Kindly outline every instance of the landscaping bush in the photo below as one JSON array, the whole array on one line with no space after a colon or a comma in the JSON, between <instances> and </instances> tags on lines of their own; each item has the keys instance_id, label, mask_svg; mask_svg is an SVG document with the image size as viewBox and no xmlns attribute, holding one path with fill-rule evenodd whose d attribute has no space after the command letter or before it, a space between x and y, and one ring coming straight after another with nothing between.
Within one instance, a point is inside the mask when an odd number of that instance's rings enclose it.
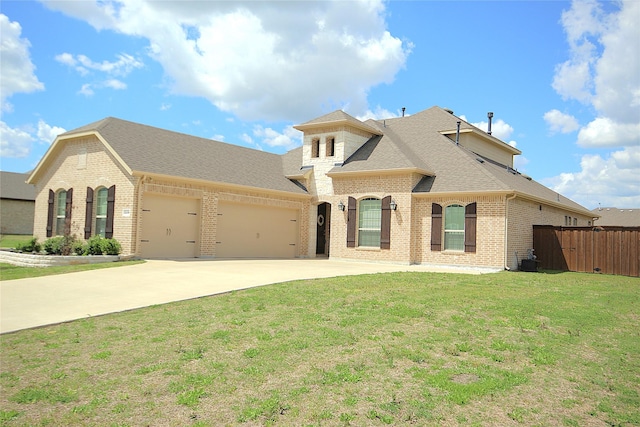
<instances>
[{"instance_id":1,"label":"landscaping bush","mask_svg":"<svg viewBox=\"0 0 640 427\"><path fill-rule=\"evenodd\" d=\"M62 244L64 237L62 236L56 236L45 240L43 244L43 248L47 254L52 255L60 255L62 252Z\"/></svg>"},{"instance_id":2,"label":"landscaping bush","mask_svg":"<svg viewBox=\"0 0 640 427\"><path fill-rule=\"evenodd\" d=\"M121 251L121 246L116 239L108 238L104 238L98 235L90 238L87 242L87 246L86 250L87 254L92 255L118 255Z\"/></svg>"},{"instance_id":3,"label":"landscaping bush","mask_svg":"<svg viewBox=\"0 0 640 427\"><path fill-rule=\"evenodd\" d=\"M37 241L37 237L33 237L32 239L25 243L20 244L19 242L16 246L17 251L27 252L33 252L37 253L41 251L42 249L42 245Z\"/></svg>"},{"instance_id":4,"label":"landscaping bush","mask_svg":"<svg viewBox=\"0 0 640 427\"><path fill-rule=\"evenodd\" d=\"M43 247L47 254L54 255L71 255L75 250L77 246L77 240L75 236L58 236L48 239L43 243Z\"/></svg>"},{"instance_id":5,"label":"landscaping bush","mask_svg":"<svg viewBox=\"0 0 640 427\"><path fill-rule=\"evenodd\" d=\"M115 239L109 238L111 239L103 239L101 243L102 249L103 254L108 255L119 255L121 251L121 246L117 240Z\"/></svg>"},{"instance_id":6,"label":"landscaping bush","mask_svg":"<svg viewBox=\"0 0 640 427\"><path fill-rule=\"evenodd\" d=\"M87 254L90 255L101 255L103 254L102 245L102 240L103 240L102 236L98 235L96 235L87 240Z\"/></svg>"}]
</instances>

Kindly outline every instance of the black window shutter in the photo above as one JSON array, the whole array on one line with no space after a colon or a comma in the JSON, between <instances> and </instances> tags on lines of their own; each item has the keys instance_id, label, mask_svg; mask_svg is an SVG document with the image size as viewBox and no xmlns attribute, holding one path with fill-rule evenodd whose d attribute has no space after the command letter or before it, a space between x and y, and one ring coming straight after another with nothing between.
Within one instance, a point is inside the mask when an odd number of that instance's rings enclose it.
<instances>
[{"instance_id":1,"label":"black window shutter","mask_svg":"<svg viewBox=\"0 0 640 427\"><path fill-rule=\"evenodd\" d=\"M64 235L67 236L71 234L71 224L73 191L73 187L67 190L65 213L65 220Z\"/></svg>"},{"instance_id":2,"label":"black window shutter","mask_svg":"<svg viewBox=\"0 0 640 427\"><path fill-rule=\"evenodd\" d=\"M432 203L432 213L431 236L431 251L441 251L442 245L442 206L436 203Z\"/></svg>"},{"instance_id":3,"label":"black window shutter","mask_svg":"<svg viewBox=\"0 0 640 427\"><path fill-rule=\"evenodd\" d=\"M465 252L476 253L476 228L477 219L476 208L477 204L475 203L468 204L465 208Z\"/></svg>"},{"instance_id":4,"label":"black window shutter","mask_svg":"<svg viewBox=\"0 0 640 427\"><path fill-rule=\"evenodd\" d=\"M391 217L391 209L390 205L391 201L391 196L387 196L381 200L381 228L380 249L390 249L390 239Z\"/></svg>"},{"instance_id":5,"label":"black window shutter","mask_svg":"<svg viewBox=\"0 0 640 427\"><path fill-rule=\"evenodd\" d=\"M47 217L46 233L46 237L52 237L53 233L53 222L54 212L55 196L55 192L50 189L49 191Z\"/></svg>"},{"instance_id":6,"label":"black window shutter","mask_svg":"<svg viewBox=\"0 0 640 427\"><path fill-rule=\"evenodd\" d=\"M114 184L113 186L109 187L107 197L107 213L105 231L105 238L112 238L113 236L114 213L115 203L115 192L116 188Z\"/></svg>"},{"instance_id":7,"label":"black window shutter","mask_svg":"<svg viewBox=\"0 0 640 427\"><path fill-rule=\"evenodd\" d=\"M356 247L356 199L352 197L348 197L348 205L347 228L347 247Z\"/></svg>"},{"instance_id":8,"label":"black window shutter","mask_svg":"<svg viewBox=\"0 0 640 427\"><path fill-rule=\"evenodd\" d=\"M91 187L87 187L86 206L85 222L84 235L84 239L86 240L90 238L92 233L93 213L93 207L94 191Z\"/></svg>"}]
</instances>

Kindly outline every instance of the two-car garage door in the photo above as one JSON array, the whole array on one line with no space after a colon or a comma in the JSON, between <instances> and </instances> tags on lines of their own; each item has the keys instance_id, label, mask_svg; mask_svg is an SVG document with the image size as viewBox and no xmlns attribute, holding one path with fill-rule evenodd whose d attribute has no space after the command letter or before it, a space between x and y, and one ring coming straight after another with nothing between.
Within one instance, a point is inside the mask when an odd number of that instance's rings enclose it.
<instances>
[{"instance_id":1,"label":"two-car garage door","mask_svg":"<svg viewBox=\"0 0 640 427\"><path fill-rule=\"evenodd\" d=\"M298 233L298 210L267 206L220 201L218 205L217 222L215 229L215 258L294 258L297 253L296 249ZM140 250L142 258L191 258L200 256L200 236L201 224L200 201L196 199L163 196L146 193L143 199Z\"/></svg>"},{"instance_id":2,"label":"two-car garage door","mask_svg":"<svg viewBox=\"0 0 640 427\"><path fill-rule=\"evenodd\" d=\"M218 206L216 245L216 258L295 258L296 250L298 231L298 210L265 206L234 203L221 201Z\"/></svg>"}]
</instances>

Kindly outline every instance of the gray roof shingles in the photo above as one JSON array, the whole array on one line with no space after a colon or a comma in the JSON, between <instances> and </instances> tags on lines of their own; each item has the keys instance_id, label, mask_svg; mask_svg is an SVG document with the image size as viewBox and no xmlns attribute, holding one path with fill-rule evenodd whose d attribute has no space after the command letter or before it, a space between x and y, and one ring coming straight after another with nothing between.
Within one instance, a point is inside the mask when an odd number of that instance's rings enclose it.
<instances>
[{"instance_id":1,"label":"gray roof shingles","mask_svg":"<svg viewBox=\"0 0 640 427\"><path fill-rule=\"evenodd\" d=\"M482 158L440 133L456 129L457 121L461 121L461 129L476 129L472 125L440 107L433 107L410 116L379 121L369 120L362 122L339 110L310 121L299 126L348 121L361 128L370 128L373 136L340 166L333 167L331 174L397 169L413 169L431 175L416 186L414 192L446 193L461 192L514 191L575 210L589 212L587 209L510 168ZM304 194L303 190L284 176L301 176L302 148L298 147L283 155L278 155L161 129L113 118L107 118L66 133L63 137L90 131L98 132L105 139L132 170L213 182L218 182Z\"/></svg>"},{"instance_id":2,"label":"gray roof shingles","mask_svg":"<svg viewBox=\"0 0 640 427\"><path fill-rule=\"evenodd\" d=\"M8 172L1 171L0 174L0 198L4 199L34 201L36 197L35 185L25 183L30 174Z\"/></svg>"},{"instance_id":3,"label":"gray roof shingles","mask_svg":"<svg viewBox=\"0 0 640 427\"><path fill-rule=\"evenodd\" d=\"M283 156L166 130L109 117L66 133L60 136L66 137L81 133L94 131L100 134L122 159L131 170L143 173L156 174L214 182L225 183L302 194L306 193L283 175Z\"/></svg>"}]
</instances>

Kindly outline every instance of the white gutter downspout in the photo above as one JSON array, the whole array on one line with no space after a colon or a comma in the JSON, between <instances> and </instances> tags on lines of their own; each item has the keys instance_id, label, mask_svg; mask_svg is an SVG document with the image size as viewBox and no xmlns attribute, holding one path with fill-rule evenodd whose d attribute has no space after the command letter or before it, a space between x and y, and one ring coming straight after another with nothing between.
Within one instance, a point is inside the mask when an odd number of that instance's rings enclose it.
<instances>
[{"instance_id":1,"label":"white gutter downspout","mask_svg":"<svg viewBox=\"0 0 640 427\"><path fill-rule=\"evenodd\" d=\"M140 256L140 237L139 235L141 223L142 203L142 195L145 183L147 176L143 174L139 179L137 185L138 189L137 194L137 202L136 223L132 224L134 231L134 239L133 252L135 256Z\"/></svg>"},{"instance_id":2,"label":"white gutter downspout","mask_svg":"<svg viewBox=\"0 0 640 427\"><path fill-rule=\"evenodd\" d=\"M509 205L509 201L516 198L516 193L514 193L510 196L507 196L505 200L505 219L504 242L504 269L508 271L512 269L508 265L508 256L509 258L508 249L508 219Z\"/></svg>"}]
</instances>

